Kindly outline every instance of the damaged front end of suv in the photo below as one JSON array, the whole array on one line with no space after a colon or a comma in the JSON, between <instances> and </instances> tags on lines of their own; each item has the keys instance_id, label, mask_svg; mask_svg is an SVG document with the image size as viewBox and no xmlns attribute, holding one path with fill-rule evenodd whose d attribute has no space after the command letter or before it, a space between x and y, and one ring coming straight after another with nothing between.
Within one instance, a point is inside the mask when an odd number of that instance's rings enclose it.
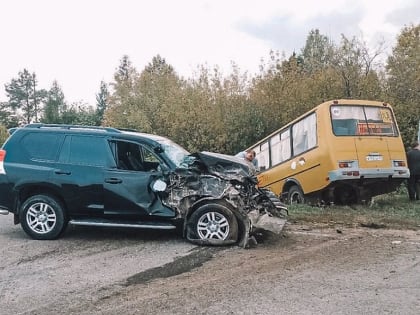
<instances>
[{"instance_id":1,"label":"damaged front end of suv","mask_svg":"<svg viewBox=\"0 0 420 315\"><path fill-rule=\"evenodd\" d=\"M247 247L251 241L255 243L254 233L268 231L279 234L282 230L286 222L287 212L286 206L269 190L258 188L257 179L251 165L234 157L217 153L201 152L187 156L181 166L169 173L169 178L164 186L155 190L160 190L161 201L166 206L176 211L182 225L182 230L185 238L194 243L202 245L218 245L237 244L243 247Z\"/></svg>"}]
</instances>

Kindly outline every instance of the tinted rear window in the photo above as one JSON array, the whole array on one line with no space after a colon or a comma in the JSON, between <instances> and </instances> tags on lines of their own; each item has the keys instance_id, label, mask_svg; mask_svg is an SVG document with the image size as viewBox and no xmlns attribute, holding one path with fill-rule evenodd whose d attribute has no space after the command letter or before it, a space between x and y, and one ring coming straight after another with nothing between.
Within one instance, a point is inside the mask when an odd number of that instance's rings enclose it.
<instances>
[{"instance_id":1,"label":"tinted rear window","mask_svg":"<svg viewBox=\"0 0 420 315\"><path fill-rule=\"evenodd\" d=\"M48 133L29 133L25 135L21 141L23 147L29 156L30 159L49 161L55 161L61 137L60 135Z\"/></svg>"},{"instance_id":2,"label":"tinted rear window","mask_svg":"<svg viewBox=\"0 0 420 315\"><path fill-rule=\"evenodd\" d=\"M107 158L109 154L109 147L105 138L101 137L87 136L79 136L74 135L72 136L67 136L63 145L63 148L60 153L59 162L66 163L84 165L99 166L103 166L107 165Z\"/></svg>"}]
</instances>

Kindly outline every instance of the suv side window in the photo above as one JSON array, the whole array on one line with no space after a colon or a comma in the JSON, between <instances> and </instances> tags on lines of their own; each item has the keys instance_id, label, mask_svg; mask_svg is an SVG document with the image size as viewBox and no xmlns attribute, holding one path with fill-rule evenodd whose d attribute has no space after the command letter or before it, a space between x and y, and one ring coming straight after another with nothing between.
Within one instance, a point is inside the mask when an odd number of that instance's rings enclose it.
<instances>
[{"instance_id":1,"label":"suv side window","mask_svg":"<svg viewBox=\"0 0 420 315\"><path fill-rule=\"evenodd\" d=\"M121 141L118 141L111 143L112 150L115 151L114 156L116 156L117 164L119 169L122 169L134 171L153 171L157 170L161 162L156 155L146 148L140 144L131 142Z\"/></svg>"},{"instance_id":2,"label":"suv side window","mask_svg":"<svg viewBox=\"0 0 420 315\"><path fill-rule=\"evenodd\" d=\"M62 136L57 134L33 132L25 135L22 139L22 145L24 149L27 153L30 159L36 160L49 161L56 161L57 151L59 147L60 140L62 140Z\"/></svg>"},{"instance_id":3,"label":"suv side window","mask_svg":"<svg viewBox=\"0 0 420 315\"><path fill-rule=\"evenodd\" d=\"M59 162L64 163L83 165L100 166L107 166L109 151L106 139L102 137L89 136L75 135L66 136L59 158Z\"/></svg>"},{"instance_id":4,"label":"suv side window","mask_svg":"<svg viewBox=\"0 0 420 315\"><path fill-rule=\"evenodd\" d=\"M143 159L145 162L152 163L158 163L159 165L159 161L155 154L152 153L152 152L145 148L143 148Z\"/></svg>"}]
</instances>

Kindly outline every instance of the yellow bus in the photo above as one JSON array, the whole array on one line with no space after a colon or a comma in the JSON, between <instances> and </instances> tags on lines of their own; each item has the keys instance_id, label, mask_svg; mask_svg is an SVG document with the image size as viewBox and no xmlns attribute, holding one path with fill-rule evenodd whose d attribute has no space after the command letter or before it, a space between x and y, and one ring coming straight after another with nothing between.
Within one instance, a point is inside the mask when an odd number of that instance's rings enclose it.
<instances>
[{"instance_id":1,"label":"yellow bus","mask_svg":"<svg viewBox=\"0 0 420 315\"><path fill-rule=\"evenodd\" d=\"M389 104L375 101L341 99L324 102L268 136L249 148L255 150L260 170L258 176L259 186L269 188L276 194L289 203L335 204L347 204L369 202L373 196L393 191L405 180L409 177L405 151L392 108Z\"/></svg>"}]
</instances>

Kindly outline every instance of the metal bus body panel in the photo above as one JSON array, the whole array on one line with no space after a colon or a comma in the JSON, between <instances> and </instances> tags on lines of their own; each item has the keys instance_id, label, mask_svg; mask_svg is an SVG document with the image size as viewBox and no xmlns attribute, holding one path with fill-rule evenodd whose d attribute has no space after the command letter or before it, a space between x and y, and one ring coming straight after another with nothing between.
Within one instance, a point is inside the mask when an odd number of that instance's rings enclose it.
<instances>
[{"instance_id":1,"label":"metal bus body panel","mask_svg":"<svg viewBox=\"0 0 420 315\"><path fill-rule=\"evenodd\" d=\"M378 185L385 180L399 182L409 177L404 146L390 105L373 101L339 100L337 101L329 101L321 104L260 141L261 143L311 114L316 112L316 129L317 145L307 151L292 157L276 165L271 165L258 175L260 187L269 187L276 195L286 194L289 183L298 184L305 195L319 192L336 186L340 180L344 184L363 185L363 179L369 179L370 186L377 179ZM329 107L333 105L343 105L374 106L389 109L392 115L393 128L396 132L392 135L349 135L343 136L334 134L332 126L332 119ZM351 167L342 167L347 160ZM375 194L379 194L380 187L375 189ZM251 149L258 147L254 145ZM395 165L396 160L399 164Z\"/></svg>"}]
</instances>

